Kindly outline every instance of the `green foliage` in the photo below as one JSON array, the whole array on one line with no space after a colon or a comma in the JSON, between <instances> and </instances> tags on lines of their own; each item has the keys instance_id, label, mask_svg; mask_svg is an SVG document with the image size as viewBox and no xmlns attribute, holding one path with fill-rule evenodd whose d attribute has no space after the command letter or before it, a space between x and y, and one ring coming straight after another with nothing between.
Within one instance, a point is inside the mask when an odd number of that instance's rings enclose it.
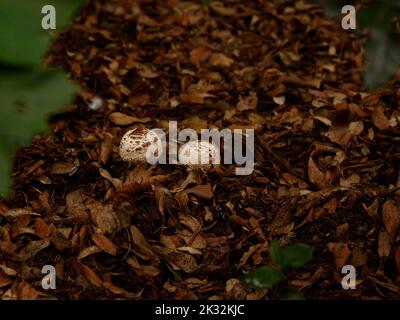
<instances>
[{"instance_id":1,"label":"green foliage","mask_svg":"<svg viewBox=\"0 0 400 320\"><path fill-rule=\"evenodd\" d=\"M365 84L368 89L373 89L383 84L392 78L396 71L400 63L400 53L399 36L395 34L392 28L392 23L394 18L400 16L400 0L387 0L385 1L379 1L363 7L357 14L357 29L362 30L367 30L369 33L369 38L365 48L366 67L364 73ZM341 9L344 5L356 3L353 1L330 0L320 0L325 6L328 16L335 16L341 14Z\"/></svg>"},{"instance_id":2,"label":"green foliage","mask_svg":"<svg viewBox=\"0 0 400 320\"><path fill-rule=\"evenodd\" d=\"M367 62L364 77L366 86L371 89L391 79L400 63L400 50L399 39L394 33L391 27L391 23L396 16L399 15L399 8L394 7L395 3L388 4L384 3L377 3L363 9L358 16L358 24L360 28L369 30L369 39L365 49L365 57Z\"/></svg>"},{"instance_id":3,"label":"green foliage","mask_svg":"<svg viewBox=\"0 0 400 320\"><path fill-rule=\"evenodd\" d=\"M72 18L78 7L82 4L82 0L17 0L0 0L0 62L9 65L27 67L35 67L39 65L52 39L50 32L42 29L41 23L44 16L41 12L43 6L48 5L53 5L57 11L56 19L57 23L57 29L64 28Z\"/></svg>"},{"instance_id":4,"label":"green foliage","mask_svg":"<svg viewBox=\"0 0 400 320\"><path fill-rule=\"evenodd\" d=\"M285 247L280 247L276 241L271 241L269 248L270 256L275 266L270 265L262 266L258 268L250 274L246 275L245 280L252 288L260 288L271 289L284 279L284 272L288 270L298 268L302 266L311 259L313 252L313 248L304 244L296 244ZM297 289L289 287L284 287L280 292L279 296L284 299L293 300L296 300L304 298Z\"/></svg>"},{"instance_id":5,"label":"green foliage","mask_svg":"<svg viewBox=\"0 0 400 320\"><path fill-rule=\"evenodd\" d=\"M55 111L71 99L75 92L75 86L65 78L65 74L61 71L34 72L32 71L5 71L0 69L0 92L2 92L0 99L0 134L0 167L2 170L0 182L0 192L4 193L8 190L9 180L12 165L11 158L17 146L28 144L33 134L41 132L45 130L47 126L47 118L49 114Z\"/></svg>"},{"instance_id":6,"label":"green foliage","mask_svg":"<svg viewBox=\"0 0 400 320\"><path fill-rule=\"evenodd\" d=\"M328 17L334 17L340 15L342 10L343 6L348 5L354 5L356 1L352 0L318 0L325 6L325 10Z\"/></svg>"},{"instance_id":7,"label":"green foliage","mask_svg":"<svg viewBox=\"0 0 400 320\"><path fill-rule=\"evenodd\" d=\"M281 270L272 267L267 265L258 268L250 274L246 276L246 281L251 287L256 288L261 288L272 289L274 285L278 283L282 280L284 276Z\"/></svg>"},{"instance_id":8,"label":"green foliage","mask_svg":"<svg viewBox=\"0 0 400 320\"><path fill-rule=\"evenodd\" d=\"M9 189L12 166L12 157L15 151L19 146L29 143L32 135L46 130L48 116L70 102L78 88L68 80L64 72L57 70L47 70L41 65L52 38L50 32L42 29L41 22L44 15L41 12L42 7L47 4L54 5L57 10L57 28L65 26L72 17L78 6L82 4L82 0L56 0L52 1L42 0L0 0L0 7L0 141L0 194L6 194Z\"/></svg>"},{"instance_id":9,"label":"green foliage","mask_svg":"<svg viewBox=\"0 0 400 320\"><path fill-rule=\"evenodd\" d=\"M270 245L270 253L272 261L276 264L284 268L298 268L304 265L307 261L311 259L313 251L312 248L304 244L296 244L285 247L280 247L276 241L272 241Z\"/></svg>"}]
</instances>

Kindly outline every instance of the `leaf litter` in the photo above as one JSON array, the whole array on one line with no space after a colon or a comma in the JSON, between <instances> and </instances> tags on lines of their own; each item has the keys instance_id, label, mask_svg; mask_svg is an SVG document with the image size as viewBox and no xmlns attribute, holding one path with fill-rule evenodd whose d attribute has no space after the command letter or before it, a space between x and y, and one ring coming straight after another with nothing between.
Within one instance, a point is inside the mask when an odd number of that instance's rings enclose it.
<instances>
[{"instance_id":1,"label":"leaf litter","mask_svg":"<svg viewBox=\"0 0 400 320\"><path fill-rule=\"evenodd\" d=\"M385 86L369 93L362 86L362 45L366 38L351 32L343 32L338 22L324 17L322 7L303 1L208 2L166 1L138 1L112 0L106 2L90 1L68 30L59 36L46 59L49 64L63 66L80 85L81 91L74 104L50 120L52 135L34 137L30 146L19 150L15 159L13 195L0 201L0 298L8 299L267 299L269 290L248 288L242 276L269 262L268 244L273 238L283 245L302 242L314 247L314 257L303 267L289 274L287 282L302 291L306 298L329 299L398 299L400 280L400 184L399 163L400 79L398 75ZM135 127L168 128L168 120L178 121L179 128L256 128L255 169L251 176L236 176L232 166L223 165L189 180L184 169L171 165L136 167L123 162L118 155L118 143L125 132ZM40 288L41 267L54 263L58 278L57 289L49 293ZM354 263L358 274L356 290L340 290L341 266ZM88 110L88 100L102 96L102 109Z\"/></svg>"}]
</instances>

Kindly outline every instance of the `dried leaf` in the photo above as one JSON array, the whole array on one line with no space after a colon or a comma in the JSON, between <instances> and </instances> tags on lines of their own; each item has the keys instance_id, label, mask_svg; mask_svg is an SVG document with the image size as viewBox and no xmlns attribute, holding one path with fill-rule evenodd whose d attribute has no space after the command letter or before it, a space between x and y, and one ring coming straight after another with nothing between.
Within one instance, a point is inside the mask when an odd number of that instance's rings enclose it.
<instances>
[{"instance_id":1,"label":"dried leaf","mask_svg":"<svg viewBox=\"0 0 400 320\"><path fill-rule=\"evenodd\" d=\"M90 215L93 222L101 231L102 233L107 234L112 234L116 232L120 229L120 224L117 216L112 206L113 205L104 205L100 202L95 201L89 205Z\"/></svg>"},{"instance_id":2,"label":"dried leaf","mask_svg":"<svg viewBox=\"0 0 400 320\"><path fill-rule=\"evenodd\" d=\"M5 275L9 276L13 276L13 277L17 275L17 271L11 268L10 268L3 264L0 264L0 268L4 273Z\"/></svg>"},{"instance_id":3,"label":"dried leaf","mask_svg":"<svg viewBox=\"0 0 400 320\"><path fill-rule=\"evenodd\" d=\"M51 168L50 173L54 175L70 175L74 174L77 170L75 163L71 162L57 162L56 164L55 162Z\"/></svg>"},{"instance_id":4,"label":"dried leaf","mask_svg":"<svg viewBox=\"0 0 400 320\"><path fill-rule=\"evenodd\" d=\"M207 200L211 200L213 197L213 193L212 186L209 184L205 184L207 185L198 185L185 191L189 194L193 194L199 198Z\"/></svg>"},{"instance_id":5,"label":"dried leaf","mask_svg":"<svg viewBox=\"0 0 400 320\"><path fill-rule=\"evenodd\" d=\"M385 230L381 230L379 234L378 243L378 253L380 257L387 257L390 255L391 247L391 242L390 235Z\"/></svg>"},{"instance_id":6,"label":"dried leaf","mask_svg":"<svg viewBox=\"0 0 400 320\"><path fill-rule=\"evenodd\" d=\"M101 234L93 234L92 239L95 244L101 249L107 253L113 256L116 256L117 254L117 248L112 241L108 239L105 235Z\"/></svg>"},{"instance_id":7,"label":"dried leaf","mask_svg":"<svg viewBox=\"0 0 400 320\"><path fill-rule=\"evenodd\" d=\"M100 159L101 163L106 164L108 161L112 151L114 144L114 136L110 133L106 132L101 146Z\"/></svg>"},{"instance_id":8,"label":"dried leaf","mask_svg":"<svg viewBox=\"0 0 400 320\"><path fill-rule=\"evenodd\" d=\"M70 242L68 238L58 229L52 231L50 239L51 239L51 243L55 246L57 250L61 252L64 251L69 248L70 244Z\"/></svg>"},{"instance_id":9,"label":"dried leaf","mask_svg":"<svg viewBox=\"0 0 400 320\"><path fill-rule=\"evenodd\" d=\"M69 193L66 197L66 207L67 213L76 219L84 223L89 221L89 215L86 210L87 208L84 202L87 197L82 189L78 189Z\"/></svg>"},{"instance_id":10,"label":"dried leaf","mask_svg":"<svg viewBox=\"0 0 400 320\"><path fill-rule=\"evenodd\" d=\"M101 287L103 283L103 282L92 269L87 266L83 264L82 263L80 267L82 272L88 281L93 285L97 287Z\"/></svg>"},{"instance_id":11,"label":"dried leaf","mask_svg":"<svg viewBox=\"0 0 400 320\"><path fill-rule=\"evenodd\" d=\"M128 298L135 298L135 295L131 293L126 290L123 289L116 286L110 282L104 282L103 284L104 288L105 288L114 294L118 295L122 295L127 297Z\"/></svg>"},{"instance_id":12,"label":"dried leaf","mask_svg":"<svg viewBox=\"0 0 400 320\"><path fill-rule=\"evenodd\" d=\"M147 123L152 121L152 119L148 117L143 118L139 118L132 116L127 115L119 112L115 112L111 114L110 114L109 118L112 123L119 126L125 126L130 125L134 123Z\"/></svg>"},{"instance_id":13,"label":"dried leaf","mask_svg":"<svg viewBox=\"0 0 400 320\"><path fill-rule=\"evenodd\" d=\"M39 292L37 291L28 284L29 283L24 282L20 282L18 285L17 290L17 295L19 300L35 300L38 298L39 294Z\"/></svg>"},{"instance_id":14,"label":"dried leaf","mask_svg":"<svg viewBox=\"0 0 400 320\"><path fill-rule=\"evenodd\" d=\"M242 96L239 97L239 100L236 106L237 110L242 111L248 110L252 110L256 109L258 102L257 93L253 91L248 94L250 95L246 97Z\"/></svg>"},{"instance_id":15,"label":"dried leaf","mask_svg":"<svg viewBox=\"0 0 400 320\"><path fill-rule=\"evenodd\" d=\"M7 210L3 212L0 212L0 216L1 215L7 218L15 218L28 215L29 216L40 216L40 214L32 212L32 210L28 209L13 209L11 210Z\"/></svg>"},{"instance_id":16,"label":"dried leaf","mask_svg":"<svg viewBox=\"0 0 400 320\"><path fill-rule=\"evenodd\" d=\"M164 215L165 205L165 193L166 189L158 187L156 187L155 190L155 198L158 206L158 210L162 216Z\"/></svg>"},{"instance_id":17,"label":"dried leaf","mask_svg":"<svg viewBox=\"0 0 400 320\"><path fill-rule=\"evenodd\" d=\"M192 49L190 52L190 60L193 64L198 65L202 62L207 61L211 55L212 53L210 50L204 47L199 47Z\"/></svg>"},{"instance_id":18,"label":"dried leaf","mask_svg":"<svg viewBox=\"0 0 400 320\"><path fill-rule=\"evenodd\" d=\"M111 182L113 185L115 189L121 189L123 185L122 181L116 178L113 178L110 173L106 170L102 168L99 168L100 175L104 178Z\"/></svg>"},{"instance_id":19,"label":"dried leaf","mask_svg":"<svg viewBox=\"0 0 400 320\"><path fill-rule=\"evenodd\" d=\"M79 260L83 259L91 255L98 253L102 251L99 247L95 246L90 246L85 248L79 253L78 257L78 261Z\"/></svg>"},{"instance_id":20,"label":"dried leaf","mask_svg":"<svg viewBox=\"0 0 400 320\"><path fill-rule=\"evenodd\" d=\"M142 259L147 260L151 259L157 262L158 263L159 262L159 258L155 255L150 246L141 232L136 226L132 225L130 227L130 232L131 234L134 247L138 252L137 253Z\"/></svg>"},{"instance_id":21,"label":"dried leaf","mask_svg":"<svg viewBox=\"0 0 400 320\"><path fill-rule=\"evenodd\" d=\"M221 53L213 53L210 58L209 61L209 63L213 66L225 67L229 67L233 64L234 60L225 55Z\"/></svg>"},{"instance_id":22,"label":"dried leaf","mask_svg":"<svg viewBox=\"0 0 400 320\"><path fill-rule=\"evenodd\" d=\"M309 158L308 167L308 176L311 182L316 185L319 189L323 189L326 185L326 181L325 176L318 167L314 161L312 157Z\"/></svg>"},{"instance_id":23,"label":"dried leaf","mask_svg":"<svg viewBox=\"0 0 400 320\"><path fill-rule=\"evenodd\" d=\"M23 261L25 261L30 259L37 255L40 251L46 248L50 245L50 240L48 239L45 239L41 240L33 241L28 244L20 251L19 255Z\"/></svg>"},{"instance_id":24,"label":"dried leaf","mask_svg":"<svg viewBox=\"0 0 400 320\"><path fill-rule=\"evenodd\" d=\"M351 255L351 251L348 247L347 243L334 243L330 242L332 243L328 243L328 248L332 253L334 257L335 261L336 268L341 268L344 264L345 266L346 262L350 256Z\"/></svg>"},{"instance_id":25,"label":"dried leaf","mask_svg":"<svg viewBox=\"0 0 400 320\"><path fill-rule=\"evenodd\" d=\"M395 202L392 200L388 200L383 204L382 211L382 217L384 225L390 236L390 237L394 238L400 226L400 208L396 206Z\"/></svg>"},{"instance_id":26,"label":"dried leaf","mask_svg":"<svg viewBox=\"0 0 400 320\"><path fill-rule=\"evenodd\" d=\"M383 111L382 107L378 107L374 108L371 119L372 119L372 121L377 128L381 130L386 130L390 128L390 122L388 118L385 115Z\"/></svg>"},{"instance_id":27,"label":"dried leaf","mask_svg":"<svg viewBox=\"0 0 400 320\"><path fill-rule=\"evenodd\" d=\"M197 270L199 267L197 263L195 258L191 255L183 253L181 254L175 254L173 255L173 259L170 261L180 269L187 273L191 273Z\"/></svg>"},{"instance_id":28,"label":"dried leaf","mask_svg":"<svg viewBox=\"0 0 400 320\"><path fill-rule=\"evenodd\" d=\"M42 218L38 218L36 219L35 220L35 229L36 235L40 237L41 238L46 238L50 235L51 229L52 228L48 225L46 223Z\"/></svg>"}]
</instances>

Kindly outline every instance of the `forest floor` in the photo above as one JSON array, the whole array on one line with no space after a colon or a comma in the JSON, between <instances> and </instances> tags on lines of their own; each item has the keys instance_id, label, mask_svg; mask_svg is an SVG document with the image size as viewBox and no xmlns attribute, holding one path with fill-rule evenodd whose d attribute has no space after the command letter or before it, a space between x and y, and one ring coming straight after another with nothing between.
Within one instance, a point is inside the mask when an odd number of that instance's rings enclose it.
<instances>
[{"instance_id":1,"label":"forest floor","mask_svg":"<svg viewBox=\"0 0 400 320\"><path fill-rule=\"evenodd\" d=\"M307 299L400 299L400 245L398 231L400 224L400 125L400 76L372 93L363 88L363 35L341 29L339 20L326 19L322 7L303 1L202 1L109 0L89 2L68 30L60 35L51 50L47 63L65 68L82 89L75 103L51 118L51 133L34 137L30 146L20 149L15 159L13 195L7 200L0 201L0 298L7 299L277 299L275 290L249 289L241 278L256 267L271 263L268 252L268 242L274 238L282 245L304 243L314 247L314 257L304 266L288 274L284 282L299 289ZM235 165L222 165L202 174L185 187L186 169L176 165L159 165L139 167L123 162L118 153L120 139L126 131L138 126L167 129L169 120L177 120L179 128L255 129L255 169L250 176L235 176ZM356 266L357 285L355 290L343 290L341 268L345 264ZM57 290L42 290L43 265L54 265L57 271ZM88 107L94 97L102 97L105 106L95 112Z\"/></svg>"}]
</instances>

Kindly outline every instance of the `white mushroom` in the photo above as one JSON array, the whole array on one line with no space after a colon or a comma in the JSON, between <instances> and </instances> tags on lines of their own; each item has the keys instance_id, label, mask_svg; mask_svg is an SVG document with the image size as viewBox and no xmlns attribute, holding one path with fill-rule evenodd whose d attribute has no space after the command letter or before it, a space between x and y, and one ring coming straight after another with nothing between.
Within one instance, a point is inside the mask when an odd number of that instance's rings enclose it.
<instances>
[{"instance_id":1,"label":"white mushroom","mask_svg":"<svg viewBox=\"0 0 400 320\"><path fill-rule=\"evenodd\" d=\"M214 144L204 141L190 141L182 146L179 151L179 163L186 166L191 170L206 170L212 167L213 164L220 164L220 154L218 148Z\"/></svg>"},{"instance_id":2,"label":"white mushroom","mask_svg":"<svg viewBox=\"0 0 400 320\"><path fill-rule=\"evenodd\" d=\"M187 167L188 171L188 175L181 185L174 191L178 192L184 190L189 184L198 182L199 174L201 171L205 171L209 169L216 164L220 164L220 154L219 150L215 145L208 142L202 141L189 141L181 147L178 154L179 158L179 164Z\"/></svg>"},{"instance_id":3,"label":"white mushroom","mask_svg":"<svg viewBox=\"0 0 400 320\"><path fill-rule=\"evenodd\" d=\"M120 148L119 152L121 157L124 161L129 162L136 164L143 165L149 162L148 156L153 158L151 159L157 159L159 155L158 152L158 145L161 141L157 134L154 132L145 128L139 127L125 133L122 139L120 144ZM149 154L148 150L153 151Z\"/></svg>"}]
</instances>

